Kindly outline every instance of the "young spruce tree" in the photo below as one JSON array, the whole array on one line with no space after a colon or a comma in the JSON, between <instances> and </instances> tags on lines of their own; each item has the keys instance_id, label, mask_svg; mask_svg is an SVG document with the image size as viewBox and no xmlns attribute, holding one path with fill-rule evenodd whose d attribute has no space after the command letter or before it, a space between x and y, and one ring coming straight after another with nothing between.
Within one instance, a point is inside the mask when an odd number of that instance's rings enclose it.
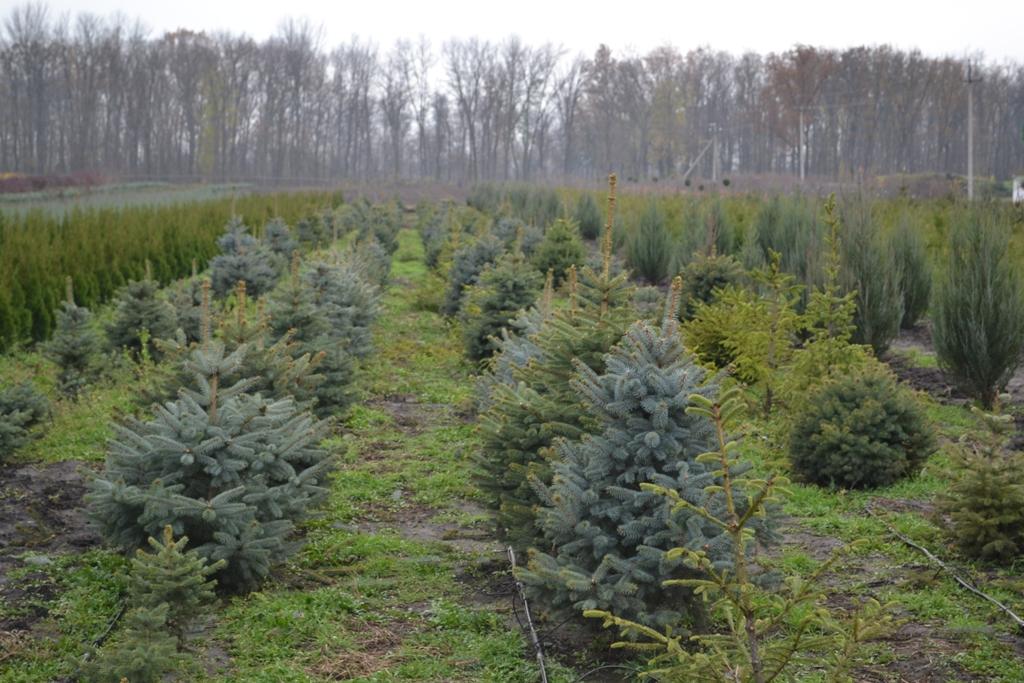
<instances>
[{"instance_id":1,"label":"young spruce tree","mask_svg":"<svg viewBox=\"0 0 1024 683\"><path fill-rule=\"evenodd\" d=\"M71 278L67 277L66 299L56 317L57 321L54 335L44 347L46 355L57 364L60 369L58 376L58 387L63 394L75 399L92 379L95 371L95 362L101 348L100 336L94 325L89 309L78 306L74 303Z\"/></svg>"},{"instance_id":2,"label":"young spruce tree","mask_svg":"<svg viewBox=\"0 0 1024 683\"><path fill-rule=\"evenodd\" d=\"M237 216L229 222L225 233L217 240L222 253L212 259L210 263L211 275L214 293L221 298L227 296L239 281L244 281L250 296L257 297L273 288L279 273L278 264L273 253L249 233L248 229Z\"/></svg>"},{"instance_id":3,"label":"young spruce tree","mask_svg":"<svg viewBox=\"0 0 1024 683\"><path fill-rule=\"evenodd\" d=\"M476 362L492 355L497 348L497 341L502 330L510 327L510 320L528 306L534 303L540 290L542 277L525 259L521 253L505 254L492 266L487 268L482 274L477 285L471 290L463 307L463 335L468 357Z\"/></svg>"},{"instance_id":4,"label":"young spruce tree","mask_svg":"<svg viewBox=\"0 0 1024 683\"><path fill-rule=\"evenodd\" d=\"M154 417L147 422L131 419L116 430L102 474L93 479L88 500L93 521L108 541L127 550L142 547L170 525L174 534L189 536L197 553L211 562L228 562L216 575L220 584L234 590L253 588L290 550L289 536L296 522L327 493L321 484L331 460L319 445L325 425L297 409L293 399L274 400L251 392L252 379L226 383L242 364L247 348L243 345L228 356L221 341L206 341L192 352L187 366L194 376L194 387L180 391L177 399L156 407Z\"/></svg>"},{"instance_id":5,"label":"young spruce tree","mask_svg":"<svg viewBox=\"0 0 1024 683\"><path fill-rule=\"evenodd\" d=\"M47 417L50 410L46 397L37 391L31 384L26 382L6 389L0 389L0 463L17 449L27 444L31 437L31 429Z\"/></svg>"},{"instance_id":6,"label":"young spruce tree","mask_svg":"<svg viewBox=\"0 0 1024 683\"><path fill-rule=\"evenodd\" d=\"M762 683L802 680L801 674L823 666L825 682L832 683L847 682L858 649L865 641L886 635L895 626L890 608L869 597L853 615L841 617L827 608L821 579L840 557L836 553L809 575L790 576L781 582L757 566L755 549L758 539L758 522L772 514L788 482L775 474L764 480L751 476L751 468L738 456L737 421L743 414L745 400L739 388L732 387L713 401L702 395L691 395L687 413L714 422L717 448L698 457L700 461L716 468L716 478L699 504L680 496L676 490L652 483L640 484L644 490L665 497L672 505L672 514L688 510L727 535L732 556L725 560L690 542L671 549L665 556L673 561L681 560L693 578L682 576L665 581L663 585L698 592L719 627L694 634L685 622L658 629L603 610L587 610L583 616L602 619L606 628L615 625L627 639L612 646L652 655L641 676L671 683L702 681L710 683Z\"/></svg>"},{"instance_id":7,"label":"young spruce tree","mask_svg":"<svg viewBox=\"0 0 1024 683\"><path fill-rule=\"evenodd\" d=\"M177 327L176 313L174 307L160 296L160 285L150 278L147 266L147 278L140 281L131 281L117 292L113 321L108 324L106 329L109 345L115 350L128 349L139 357L143 355L143 344L149 357L158 360L161 354L154 340L173 338Z\"/></svg>"},{"instance_id":8,"label":"young spruce tree","mask_svg":"<svg viewBox=\"0 0 1024 683\"><path fill-rule=\"evenodd\" d=\"M598 372L603 371L605 354L622 336L635 317L630 306L634 291L626 273L611 274L611 255L615 176L610 177L609 211L602 246L603 260L599 271L585 266L577 279L576 268L569 268L569 305L543 317L537 330L528 336L530 359L523 365L495 360L493 368L508 368L512 380L490 383L489 406L480 418L482 445L475 457L475 480L487 497L487 503L494 513L499 536L523 551L537 540L536 511L542 502L537 490L550 482L549 450L556 436L580 437L594 426L569 382L576 374L577 362ZM520 350L517 344L510 351Z\"/></svg>"},{"instance_id":9,"label":"young spruce tree","mask_svg":"<svg viewBox=\"0 0 1024 683\"><path fill-rule=\"evenodd\" d=\"M533 264L539 272L553 271L555 280L555 287L559 286L567 276L568 269L572 266L580 267L584 261L586 253L576 225L570 221L562 219L558 219L548 227L544 234L543 240L537 246L531 258Z\"/></svg>"},{"instance_id":10,"label":"young spruce tree","mask_svg":"<svg viewBox=\"0 0 1024 683\"><path fill-rule=\"evenodd\" d=\"M196 618L205 612L215 597L216 580L208 578L227 564L222 560L211 565L194 550L185 550L189 539L184 536L175 541L172 527L167 525L159 538L149 537L148 543L153 552L138 549L132 561L130 576L131 604L136 607L155 608L165 603L168 607L167 626L176 636L180 644Z\"/></svg>"},{"instance_id":11,"label":"young spruce tree","mask_svg":"<svg viewBox=\"0 0 1024 683\"><path fill-rule=\"evenodd\" d=\"M177 640L167 627L169 607L165 602L153 608L137 607L127 612L119 635L101 651L98 657L83 667L82 678L89 683L160 683L167 674L175 669L184 658L177 652Z\"/></svg>"},{"instance_id":12,"label":"young spruce tree","mask_svg":"<svg viewBox=\"0 0 1024 683\"><path fill-rule=\"evenodd\" d=\"M663 582L680 574L681 562L665 554L678 545L706 551L717 563L728 561L733 551L728 534L689 509L674 507L666 497L640 486L650 483L675 492L682 499L698 505L704 500L704 488L716 482L715 470L697 459L715 446L715 431L712 421L687 411L695 396L713 396L716 386L683 347L676 317L680 282L676 280L660 327L643 321L634 324L619 344L608 354L602 375L582 365L572 386L581 396L588 413L601 428L593 435L557 441L553 481L543 494L547 505L538 513L544 547L552 552L532 551L528 568L520 574L529 591L541 602L557 610L604 610L650 625L678 624L693 606L685 590L663 587Z\"/></svg>"}]
</instances>

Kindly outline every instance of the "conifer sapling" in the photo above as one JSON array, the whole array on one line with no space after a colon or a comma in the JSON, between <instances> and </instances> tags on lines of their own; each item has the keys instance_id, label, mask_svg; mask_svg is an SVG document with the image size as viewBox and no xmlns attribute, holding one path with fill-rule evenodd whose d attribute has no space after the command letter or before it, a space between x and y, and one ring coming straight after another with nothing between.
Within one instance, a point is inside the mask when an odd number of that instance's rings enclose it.
<instances>
[{"instance_id":1,"label":"conifer sapling","mask_svg":"<svg viewBox=\"0 0 1024 683\"><path fill-rule=\"evenodd\" d=\"M685 622L677 622L660 629L605 609L587 609L586 617L602 619L605 627L616 626L627 639L612 646L652 654L642 675L661 681L686 682L699 680L720 683L765 683L794 680L812 665L824 665L828 682L845 681L861 643L886 635L894 624L888 607L870 598L850 617L838 618L825 608L821 580L839 558L838 553L817 567L809 577L790 576L781 583L754 563L759 521L770 517L788 482L783 476L755 477L737 454L739 442L735 435L746 404L738 386L723 391L715 400L701 394L690 395L687 413L713 423L715 433L713 449L697 457L699 462L711 468L715 478L698 501L681 495L677 490L653 482L639 484L644 490L667 499L673 515L685 511L718 529L729 540L730 556L725 560L688 541L666 552L666 558L679 562L693 576L664 580L664 586L682 588L701 595L720 627L694 633Z\"/></svg>"},{"instance_id":2,"label":"conifer sapling","mask_svg":"<svg viewBox=\"0 0 1024 683\"><path fill-rule=\"evenodd\" d=\"M101 348L100 336L93 323L92 315L87 308L77 306L74 302L71 279L69 276L66 282L66 299L57 315L56 329L52 338L44 347L46 355L57 364L60 369L58 376L58 387L63 394L72 398L77 397L85 388L95 373L95 362Z\"/></svg>"}]
</instances>

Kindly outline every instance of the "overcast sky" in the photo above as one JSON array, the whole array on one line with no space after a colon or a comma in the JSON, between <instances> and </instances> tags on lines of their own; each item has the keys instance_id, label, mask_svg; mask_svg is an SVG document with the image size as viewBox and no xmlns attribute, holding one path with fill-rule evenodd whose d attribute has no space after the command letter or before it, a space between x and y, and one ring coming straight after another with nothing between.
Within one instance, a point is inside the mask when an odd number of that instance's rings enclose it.
<instances>
[{"instance_id":1,"label":"overcast sky","mask_svg":"<svg viewBox=\"0 0 1024 683\"><path fill-rule=\"evenodd\" d=\"M1024 4L1019 0L976 0L964 2L905 0L856 0L839 2L824 0L693 0L589 2L558 0L423 0L405 3L386 0L289 0L285 2L218 0L167 0L143 3L126 0L49 0L52 15L87 11L104 16L118 11L131 18L140 18L155 34L181 27L195 30L243 32L261 40L272 34L285 16L308 20L322 28L326 47L339 44L355 34L386 47L399 38L429 37L436 46L449 37L479 37L497 41L513 33L532 45L548 41L588 55L603 41L618 51L631 48L641 52L669 43L684 51L702 45L737 53L752 50L763 53L784 50L798 42L830 47L888 44L903 48L918 48L927 54L960 56L981 51L990 59L1024 61ZM21 3L0 0L0 14Z\"/></svg>"}]
</instances>

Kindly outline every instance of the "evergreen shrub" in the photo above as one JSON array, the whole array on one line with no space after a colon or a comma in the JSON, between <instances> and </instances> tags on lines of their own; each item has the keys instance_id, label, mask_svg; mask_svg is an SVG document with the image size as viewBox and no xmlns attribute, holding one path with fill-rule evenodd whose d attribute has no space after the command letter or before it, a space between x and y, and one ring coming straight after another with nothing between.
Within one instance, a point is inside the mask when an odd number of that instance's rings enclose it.
<instances>
[{"instance_id":1,"label":"evergreen shrub","mask_svg":"<svg viewBox=\"0 0 1024 683\"><path fill-rule=\"evenodd\" d=\"M228 295L239 281L245 282L249 296L258 297L273 288L280 273L280 259L275 259L273 253L248 232L248 228L236 217L230 221L224 234L217 241L222 253L212 259L210 263L212 285L215 295L222 298Z\"/></svg>"},{"instance_id":2,"label":"evergreen shrub","mask_svg":"<svg viewBox=\"0 0 1024 683\"><path fill-rule=\"evenodd\" d=\"M295 524L328 494L322 484L331 461L320 445L326 426L298 408L291 399L271 399L251 391L252 380L226 381L240 366L247 350L244 346L227 356L221 342L212 340L192 351L187 366L194 376L194 386L182 389L175 400L156 407L153 418L145 422L133 418L117 428L103 472L92 481L88 501L93 522L108 541L126 550L144 547L150 537L159 537L168 524L176 536L188 536L198 554L212 563L227 561L216 574L219 584L234 591L254 588L268 573L272 565L284 559L294 547L290 536Z\"/></svg>"},{"instance_id":3,"label":"evergreen shrub","mask_svg":"<svg viewBox=\"0 0 1024 683\"><path fill-rule=\"evenodd\" d=\"M525 259L521 254L506 254L481 274L478 284L471 289L463 308L463 333L467 356L476 361L489 357L498 349L497 342L502 330L508 328L513 317L535 302L542 285L542 277Z\"/></svg>"},{"instance_id":4,"label":"evergreen shrub","mask_svg":"<svg viewBox=\"0 0 1024 683\"><path fill-rule=\"evenodd\" d=\"M581 236L585 239L592 240L596 239L600 236L603 226L602 219L598 205L591 194L586 192L581 194L577 202L574 212L573 217L579 228Z\"/></svg>"},{"instance_id":5,"label":"evergreen shrub","mask_svg":"<svg viewBox=\"0 0 1024 683\"><path fill-rule=\"evenodd\" d=\"M504 246L500 239L492 235L484 235L474 242L457 249L454 254L449 274L445 298L441 311L446 316L455 316L461 307L466 288L475 284L484 268L495 261L504 251Z\"/></svg>"},{"instance_id":6,"label":"evergreen shrub","mask_svg":"<svg viewBox=\"0 0 1024 683\"><path fill-rule=\"evenodd\" d=\"M77 306L71 299L63 303L61 310L56 314L57 321L53 337L45 344L44 349L46 356L56 363L59 368L57 381L58 389L65 395L72 398L77 397L87 386L96 373L96 363L102 347L101 339L90 312L87 308Z\"/></svg>"},{"instance_id":7,"label":"evergreen shrub","mask_svg":"<svg viewBox=\"0 0 1024 683\"><path fill-rule=\"evenodd\" d=\"M641 216L637 230L630 237L627 244L627 263L634 273L652 284L658 284L668 277L672 258L671 239L667 229L664 216L655 200L651 200Z\"/></svg>"},{"instance_id":8,"label":"evergreen shrub","mask_svg":"<svg viewBox=\"0 0 1024 683\"><path fill-rule=\"evenodd\" d=\"M794 473L804 480L824 486L854 489L886 486L915 473L936 448L933 432L916 400L898 385L889 374L879 368L826 383L808 399L802 413L795 417L789 441L790 459Z\"/></svg>"},{"instance_id":9,"label":"evergreen shrub","mask_svg":"<svg viewBox=\"0 0 1024 683\"><path fill-rule=\"evenodd\" d=\"M711 255L709 256L698 256L685 267L680 274L682 281L682 302L681 315L684 320L692 319L699 303L711 303L716 298L716 292L730 285L743 284L746 280L746 274L741 264L731 255Z\"/></svg>"},{"instance_id":10,"label":"evergreen shrub","mask_svg":"<svg viewBox=\"0 0 1024 683\"><path fill-rule=\"evenodd\" d=\"M903 293L901 289L901 270L892 249L883 238L879 224L868 202L862 199L846 201L842 210L841 279L845 291L856 292L855 330L852 339L853 343L870 345L876 354L882 354L898 334L903 316Z\"/></svg>"},{"instance_id":11,"label":"evergreen shrub","mask_svg":"<svg viewBox=\"0 0 1024 683\"><path fill-rule=\"evenodd\" d=\"M558 219L549 225L542 240L535 250L531 258L534 267L540 272L545 273L551 270L554 275L554 284L557 288L565 279L570 265L578 268L583 265L586 253L577 228L570 220Z\"/></svg>"},{"instance_id":12,"label":"evergreen shrub","mask_svg":"<svg viewBox=\"0 0 1024 683\"><path fill-rule=\"evenodd\" d=\"M900 325L902 329L911 329L923 318L929 307L932 285L932 274L920 226L912 222L909 212L903 211L899 217L890 240L889 248L895 259L899 282L899 288L903 297L903 313Z\"/></svg>"},{"instance_id":13,"label":"evergreen shrub","mask_svg":"<svg viewBox=\"0 0 1024 683\"><path fill-rule=\"evenodd\" d=\"M1024 453L1007 449L1009 439L1017 428L1011 416L980 413L988 431L979 443L963 446L955 452L953 464L954 482L940 499L941 526L951 541L962 553L970 558L999 563L1011 563L1019 559L1024 546Z\"/></svg>"},{"instance_id":14,"label":"evergreen shrub","mask_svg":"<svg viewBox=\"0 0 1024 683\"><path fill-rule=\"evenodd\" d=\"M0 390L0 463L10 456L14 451L28 443L31 437L31 429L44 420L49 414L49 401L27 382Z\"/></svg>"},{"instance_id":15,"label":"evergreen shrub","mask_svg":"<svg viewBox=\"0 0 1024 683\"><path fill-rule=\"evenodd\" d=\"M1011 222L992 207L980 207L962 211L953 226L948 253L933 303L933 339L940 365L963 387L979 400L986 409L991 407L997 394L1019 366L1024 352L1024 279L1010 251Z\"/></svg>"},{"instance_id":16,"label":"evergreen shrub","mask_svg":"<svg viewBox=\"0 0 1024 683\"><path fill-rule=\"evenodd\" d=\"M692 612L699 611L699 599L686 589L663 584L666 580L694 575L667 552L678 545L706 551L715 563L727 562L734 551L727 533L692 511L645 487L653 483L696 505L705 500L704 489L716 482L715 467L697 460L716 446L714 423L687 410L695 396L712 396L717 388L682 346L674 309L660 327L638 321L607 356L603 375L583 367L574 383L588 413L600 425L596 433L578 440L556 441L553 483L543 492L547 504L539 511L539 524L543 532L542 549L531 552L528 569L519 573L533 598L557 611L606 610L650 626L678 624Z\"/></svg>"},{"instance_id":17,"label":"evergreen shrub","mask_svg":"<svg viewBox=\"0 0 1024 683\"><path fill-rule=\"evenodd\" d=\"M144 345L146 354L155 359L159 359L161 355L155 342L158 339L170 339L174 337L177 326L176 312L173 306L161 296L158 283L150 279L145 279L140 281L131 281L117 293L114 314L106 329L109 344L114 350L129 349L138 356L142 355Z\"/></svg>"}]
</instances>

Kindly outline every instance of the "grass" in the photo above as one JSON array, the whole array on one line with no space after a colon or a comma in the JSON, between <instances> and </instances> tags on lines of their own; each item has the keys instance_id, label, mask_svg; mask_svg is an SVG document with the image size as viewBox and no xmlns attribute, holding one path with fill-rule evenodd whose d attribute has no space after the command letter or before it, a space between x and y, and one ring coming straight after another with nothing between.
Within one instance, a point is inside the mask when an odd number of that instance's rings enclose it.
<instances>
[{"instance_id":1,"label":"grass","mask_svg":"<svg viewBox=\"0 0 1024 683\"><path fill-rule=\"evenodd\" d=\"M376 352L367 360L359 379L360 398L325 445L340 459L323 513L303 526L304 545L257 593L225 600L191 647L196 655L180 678L205 683L343 680L365 682L436 681L536 682L539 673L505 605L483 596L496 557L486 540L486 515L479 505L466 458L478 444L470 418L475 368L463 359L459 330L434 312L438 282L424 266L418 235L404 229L376 333ZM948 558L940 528L916 504L928 505L947 488L949 451L957 439L978 430L977 419L963 407L925 399L925 410L939 433L941 446L916 477L872 492L836 491L795 483L783 508L788 525L833 544L863 540L830 577L834 594L853 603L866 596L896 603L899 616L927 629L929 635L913 646L950 666L950 680L1024 681L1024 668L1009 637L1012 625L994 608L970 595L890 534L882 520L864 513L868 503L902 534ZM50 610L35 639L0 645L15 654L0 661L0 682L51 680L72 672L75 660L115 614L125 579L125 560L105 550L57 557L51 566L20 570L9 577L20 585L40 587L38 600L17 608ZM112 416L132 410L130 376L95 387L85 402L59 402L46 432L17 456L19 461L101 460ZM1022 583L1016 572L966 564L964 572L981 578L982 588L1018 611L1024 610ZM55 399L53 366L36 354L22 353L0 359L3 377L30 378ZM784 545L773 562L791 574L809 575L819 563L822 549L807 545ZM901 657L898 641L880 641L865 650L865 661L873 673L899 681L892 669ZM784 467L784 450L775 442L750 438L743 447L758 469ZM552 662L550 681L574 681L573 671Z\"/></svg>"},{"instance_id":2,"label":"grass","mask_svg":"<svg viewBox=\"0 0 1024 683\"><path fill-rule=\"evenodd\" d=\"M419 289L429 283L418 235L408 230L402 232L376 340L376 350L361 374L362 400L346 417L343 434L331 442L342 458L324 516L307 525L306 545L271 585L258 593L232 601L220 619L214 636L230 656L231 664L224 670L201 679L212 681L536 681L536 665L525 656L524 641L518 630L510 627L502 605L476 607L466 603L467 581L483 558L444 541L448 536L479 535L473 526L483 517L473 507L474 489L468 473L466 456L476 442L475 428L463 417L472 396L471 367L463 360L457 330L445 324L439 316L418 306ZM569 681L569 673L556 666L552 681Z\"/></svg>"},{"instance_id":3,"label":"grass","mask_svg":"<svg viewBox=\"0 0 1024 683\"><path fill-rule=\"evenodd\" d=\"M120 555L104 550L94 550L78 555L67 555L56 558L52 564L12 571L8 577L23 589L40 593L39 601L21 606L35 609L43 608L49 611L41 637L15 643L5 643L0 632L0 652L10 655L11 661L0 656L0 683L55 680L72 672L88 644L103 632L118 609L127 581L127 562ZM0 599L0 615L11 616L11 607Z\"/></svg>"},{"instance_id":4,"label":"grass","mask_svg":"<svg viewBox=\"0 0 1024 683\"><path fill-rule=\"evenodd\" d=\"M463 360L457 330L417 303L431 284L417 234L403 231L376 338L376 349L359 376L361 399L326 445L339 456L340 468L333 476L331 496L321 515L304 525L305 545L258 592L227 600L193 648L197 655L180 675L187 680L212 682L271 681L536 681L539 675L518 629L510 626L507 604L468 599L488 578L481 566L495 559L488 553L448 541L480 539L483 514L476 506L466 458L476 443L475 428L466 417L472 396L471 367ZM0 681L43 681L69 672L71 658L104 629L115 609L125 570L123 559L105 551L61 559L63 597L48 601L47 629L60 633L56 657L47 638L31 642L0 675ZM130 382L97 387L84 402L60 406L48 431L18 457L25 460L101 459L110 416L129 408ZM37 365L42 389L52 391L52 370L43 359L21 355L18 367ZM551 681L571 681L572 673L555 664Z\"/></svg>"}]
</instances>

